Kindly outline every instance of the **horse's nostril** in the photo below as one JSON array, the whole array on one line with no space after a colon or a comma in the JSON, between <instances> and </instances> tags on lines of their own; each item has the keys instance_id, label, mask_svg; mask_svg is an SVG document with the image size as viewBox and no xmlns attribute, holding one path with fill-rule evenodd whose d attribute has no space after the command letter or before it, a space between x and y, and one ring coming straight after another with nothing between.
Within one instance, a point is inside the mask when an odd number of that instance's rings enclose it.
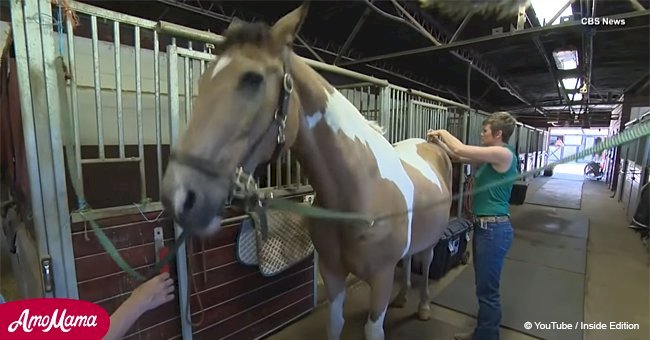
<instances>
[{"instance_id":1,"label":"horse's nostril","mask_svg":"<svg viewBox=\"0 0 650 340\"><path fill-rule=\"evenodd\" d=\"M185 201L183 207L183 211L187 212L188 211L192 209L195 203L196 199L196 195L194 191L192 190L188 190Z\"/></svg>"}]
</instances>

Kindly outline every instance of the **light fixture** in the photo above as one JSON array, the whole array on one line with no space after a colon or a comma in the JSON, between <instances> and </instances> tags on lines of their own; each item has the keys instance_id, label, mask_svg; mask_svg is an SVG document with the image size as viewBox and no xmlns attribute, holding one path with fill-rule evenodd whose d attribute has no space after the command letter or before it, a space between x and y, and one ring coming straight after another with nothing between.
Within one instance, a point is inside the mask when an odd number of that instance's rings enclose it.
<instances>
[{"instance_id":1,"label":"light fixture","mask_svg":"<svg viewBox=\"0 0 650 340\"><path fill-rule=\"evenodd\" d=\"M571 91L576 90L578 85L579 85L578 78L573 77L571 78L566 78L562 79L562 83L565 90L567 90Z\"/></svg>"},{"instance_id":2,"label":"light fixture","mask_svg":"<svg viewBox=\"0 0 650 340\"><path fill-rule=\"evenodd\" d=\"M583 95L580 93L576 93L572 94L569 94L569 99L570 97L571 101L577 102L582 100L583 99Z\"/></svg>"},{"instance_id":3,"label":"light fixture","mask_svg":"<svg viewBox=\"0 0 650 340\"><path fill-rule=\"evenodd\" d=\"M557 50L553 52L553 56L558 70L570 70L578 68L578 57L577 50L573 49L574 50Z\"/></svg>"}]
</instances>

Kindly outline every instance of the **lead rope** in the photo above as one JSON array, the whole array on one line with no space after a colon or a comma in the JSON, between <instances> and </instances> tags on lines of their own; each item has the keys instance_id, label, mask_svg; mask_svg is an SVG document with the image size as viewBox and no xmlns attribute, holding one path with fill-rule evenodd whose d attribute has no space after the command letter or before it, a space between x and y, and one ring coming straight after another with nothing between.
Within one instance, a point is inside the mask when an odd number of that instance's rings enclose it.
<instances>
[{"instance_id":1,"label":"lead rope","mask_svg":"<svg viewBox=\"0 0 650 340\"><path fill-rule=\"evenodd\" d=\"M194 327L198 327L204 322L205 316L204 310L201 298L198 289L195 278L192 272L191 256L195 255L194 248L194 244L193 240L188 240L187 245L190 256L187 257L186 261L188 270L187 270L190 281L191 279L192 287L193 291L195 292L200 312L200 318L198 322L192 322L192 316L190 311L191 299L191 288L186 289L186 304L185 313L186 321ZM201 252L204 253L205 251L204 247L202 246ZM203 271L205 274L205 266L203 263Z\"/></svg>"},{"instance_id":2,"label":"lead rope","mask_svg":"<svg viewBox=\"0 0 650 340\"><path fill-rule=\"evenodd\" d=\"M413 211L417 209L430 209L447 202L447 199L442 199L430 202L397 212L381 215L375 218L371 218L363 214L328 209L301 204L285 199L272 199L267 201L265 205L270 209L283 210L310 217L323 219L344 220L360 222L365 222L371 227L377 221L396 218ZM601 152L614 147L623 145L643 137L650 136L650 121L648 121L632 127L602 142L598 146L594 146L564 158L554 163L548 164L529 171L517 173L518 175L493 182L483 187L479 188L472 187L471 193L466 193L453 195L451 199L456 200L463 196L468 197L474 194L485 191L498 186L511 183L514 181L523 179L527 176L532 175L547 168L579 159L583 158L595 152Z\"/></svg>"}]
</instances>

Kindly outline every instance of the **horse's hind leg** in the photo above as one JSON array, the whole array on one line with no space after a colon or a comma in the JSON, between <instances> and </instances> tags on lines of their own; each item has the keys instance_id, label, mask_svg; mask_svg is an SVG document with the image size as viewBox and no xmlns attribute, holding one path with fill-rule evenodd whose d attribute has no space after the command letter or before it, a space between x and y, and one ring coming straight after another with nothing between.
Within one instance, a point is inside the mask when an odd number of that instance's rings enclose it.
<instances>
[{"instance_id":1,"label":"horse's hind leg","mask_svg":"<svg viewBox=\"0 0 650 340\"><path fill-rule=\"evenodd\" d=\"M374 274L368 282L371 288L370 295L370 309L367 321L364 328L366 340L384 340L384 330L383 328L385 315L392 292L393 282L394 278L395 266L393 265L380 269L382 270Z\"/></svg>"},{"instance_id":2,"label":"horse's hind leg","mask_svg":"<svg viewBox=\"0 0 650 340\"><path fill-rule=\"evenodd\" d=\"M322 276L328 296L329 304L328 340L336 340L340 339L341 334L344 324L343 310L346 294L345 289L347 273L346 273L340 268L329 268L323 261L319 261L319 270Z\"/></svg>"},{"instance_id":3,"label":"horse's hind leg","mask_svg":"<svg viewBox=\"0 0 650 340\"><path fill-rule=\"evenodd\" d=\"M434 252L434 246L425 250L418 254L421 258L423 278L420 289L420 301L418 309L418 318L423 321L428 321L431 317L430 300L429 277L429 271L431 264L433 260Z\"/></svg>"},{"instance_id":4,"label":"horse's hind leg","mask_svg":"<svg viewBox=\"0 0 650 340\"><path fill-rule=\"evenodd\" d=\"M402 308L406 305L407 299L407 292L411 285L411 270L412 256L406 256L402 261L401 283L399 291L395 298L390 305L391 308Z\"/></svg>"}]
</instances>

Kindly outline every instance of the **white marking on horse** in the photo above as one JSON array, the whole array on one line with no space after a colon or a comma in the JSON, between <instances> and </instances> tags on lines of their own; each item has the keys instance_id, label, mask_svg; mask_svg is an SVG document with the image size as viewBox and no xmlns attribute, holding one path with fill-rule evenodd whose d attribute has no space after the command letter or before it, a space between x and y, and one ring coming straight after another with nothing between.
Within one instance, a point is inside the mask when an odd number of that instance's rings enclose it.
<instances>
[{"instance_id":1,"label":"white marking on horse","mask_svg":"<svg viewBox=\"0 0 650 340\"><path fill-rule=\"evenodd\" d=\"M406 244L402 256L406 255L410 247L411 241L412 218L413 214L411 210L415 195L414 185L403 166L400 158L391 144L385 139L377 125L369 122L348 99L335 89L333 93L329 94L324 119L326 123L334 133L341 131L352 140L358 140L367 145L375 158L381 177L394 182L402 194L406 202L406 209L408 209L407 236Z\"/></svg>"},{"instance_id":2,"label":"white marking on horse","mask_svg":"<svg viewBox=\"0 0 650 340\"><path fill-rule=\"evenodd\" d=\"M225 55L219 58L216 64L213 69L212 76L212 78L216 77L217 74L231 62L231 58L229 56Z\"/></svg>"},{"instance_id":3,"label":"white marking on horse","mask_svg":"<svg viewBox=\"0 0 650 340\"><path fill-rule=\"evenodd\" d=\"M417 138L406 139L395 144L395 147L401 159L421 172L423 176L438 186L438 188L441 188L441 183L439 178L433 170L428 162L427 163L417 151L417 146L420 144L427 143L425 140Z\"/></svg>"},{"instance_id":4,"label":"white marking on horse","mask_svg":"<svg viewBox=\"0 0 650 340\"><path fill-rule=\"evenodd\" d=\"M321 120L323 115L321 112L316 112L315 114L309 115L306 116L307 126L308 124L309 129L313 129Z\"/></svg>"},{"instance_id":5,"label":"white marking on horse","mask_svg":"<svg viewBox=\"0 0 650 340\"><path fill-rule=\"evenodd\" d=\"M364 327L365 333L365 340L384 340L384 332L383 327L386 310L385 308L379 316L378 319L373 322L369 315L366 323Z\"/></svg>"},{"instance_id":6,"label":"white marking on horse","mask_svg":"<svg viewBox=\"0 0 650 340\"><path fill-rule=\"evenodd\" d=\"M339 339L343 328L344 323L343 312L343 306L345 298L345 290L342 290L331 303L329 311L329 324L328 333L329 339Z\"/></svg>"}]
</instances>

